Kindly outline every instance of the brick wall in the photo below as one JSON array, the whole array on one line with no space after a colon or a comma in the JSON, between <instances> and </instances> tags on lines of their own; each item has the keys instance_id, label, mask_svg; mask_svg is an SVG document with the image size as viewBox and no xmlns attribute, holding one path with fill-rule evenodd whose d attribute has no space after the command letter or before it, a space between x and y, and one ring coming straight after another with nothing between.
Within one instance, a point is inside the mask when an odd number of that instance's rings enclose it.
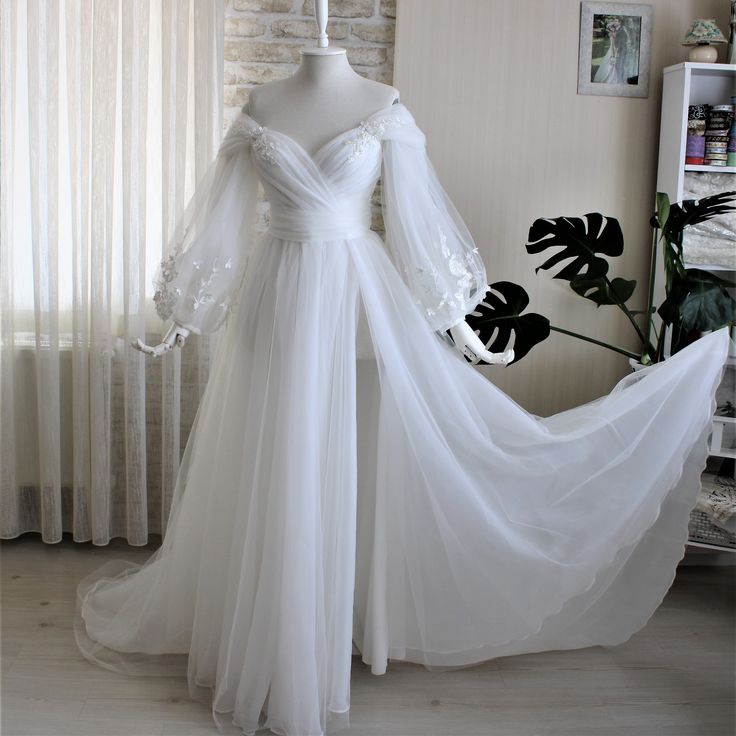
<instances>
[{"instance_id":1,"label":"brick wall","mask_svg":"<svg viewBox=\"0 0 736 736\"><path fill-rule=\"evenodd\" d=\"M300 47L315 45L317 32L314 11L314 0L226 0L224 38L224 117L226 126L247 100L249 92L255 86L292 75L300 64ZM350 65L359 73L366 77L389 84L393 84L393 53L396 0L330 0L327 32L331 44L345 47ZM372 228L380 234L384 229L380 209L380 180L372 196ZM263 229L268 221L268 207L261 190L259 194L259 229Z\"/></svg>"},{"instance_id":2,"label":"brick wall","mask_svg":"<svg viewBox=\"0 0 736 736\"><path fill-rule=\"evenodd\" d=\"M294 74L299 64L301 47L314 44L317 35L314 14L314 0L227 0L225 11L224 69L225 85L224 100L226 116L230 116L247 101L249 90L258 85ZM357 72L368 78L391 84L393 75L393 48L396 0L330 0L327 32L331 43L346 47L349 62Z\"/></svg>"}]
</instances>

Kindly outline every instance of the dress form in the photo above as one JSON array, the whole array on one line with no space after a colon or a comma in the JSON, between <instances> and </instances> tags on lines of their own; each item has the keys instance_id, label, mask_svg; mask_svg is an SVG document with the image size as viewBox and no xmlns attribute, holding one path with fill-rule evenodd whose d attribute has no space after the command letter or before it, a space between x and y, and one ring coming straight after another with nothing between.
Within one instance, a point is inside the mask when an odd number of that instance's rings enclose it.
<instances>
[{"instance_id":1,"label":"dress form","mask_svg":"<svg viewBox=\"0 0 736 736\"><path fill-rule=\"evenodd\" d=\"M301 49L301 64L293 76L263 85L253 90L244 109L254 119L269 128L284 133L301 145L311 155L323 144L345 130L351 129L376 110L387 107L398 100L399 94L394 87L365 78L353 70L347 59L345 48L331 46L323 49L316 47Z\"/></svg>"},{"instance_id":2,"label":"dress form","mask_svg":"<svg viewBox=\"0 0 736 736\"><path fill-rule=\"evenodd\" d=\"M328 17L328 0L315 0L315 17L318 33L316 45L302 48L300 68L291 77L266 84L253 90L246 106L251 117L270 128L284 133L301 145L304 150L311 154L321 145L343 131L351 128L376 110L386 107L399 99L399 93L394 87L365 78L353 70L348 61L346 48L330 45L326 29Z\"/></svg>"},{"instance_id":3,"label":"dress form","mask_svg":"<svg viewBox=\"0 0 736 736\"><path fill-rule=\"evenodd\" d=\"M727 347L727 330L702 338L662 363L625 376L608 395L546 418L531 414L469 365L445 336L484 300L489 279L471 234L434 171L425 135L402 99L308 157L306 148L242 113L235 116L170 239L170 253L158 268L154 300L157 316L207 336L219 329L207 381L173 484L161 545L145 566L112 559L77 584L74 632L84 657L117 672L185 676L187 694L203 703L222 733L330 736L351 722L350 684L356 654L375 676L385 674L392 658L443 671L516 654L622 643L643 625L665 595L687 540L687 521L698 491ZM385 238L371 231L371 204L379 178ZM267 231L260 231L260 190L270 206Z\"/></svg>"},{"instance_id":4,"label":"dress form","mask_svg":"<svg viewBox=\"0 0 736 736\"><path fill-rule=\"evenodd\" d=\"M352 128L372 113L399 101L399 91L392 86L365 78L353 70L348 61L346 48L337 46L330 46L326 32L327 14L327 0L316 0L315 13L318 29L318 38L316 46L300 48L301 62L296 72L288 78L271 82L256 88L251 93L243 111L262 125L287 135L311 155L327 142L342 132ZM481 362L508 365L514 358L513 348L500 353L490 353L466 321L461 320L449 329L456 348L474 363ZM190 331L187 327L173 322L158 346L149 346L139 339L131 345L143 352L156 356L161 355L176 346L182 347Z\"/></svg>"}]
</instances>

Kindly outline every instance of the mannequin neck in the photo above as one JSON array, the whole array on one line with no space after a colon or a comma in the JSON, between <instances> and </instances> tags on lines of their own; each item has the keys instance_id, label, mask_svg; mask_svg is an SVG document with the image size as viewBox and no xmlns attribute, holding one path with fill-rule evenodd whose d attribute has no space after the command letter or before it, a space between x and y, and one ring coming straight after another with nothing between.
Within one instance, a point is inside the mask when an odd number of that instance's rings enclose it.
<instances>
[{"instance_id":1,"label":"mannequin neck","mask_svg":"<svg viewBox=\"0 0 736 736\"><path fill-rule=\"evenodd\" d=\"M339 53L335 54L302 54L300 66L291 78L304 84L315 85L325 84L330 86L351 81L360 76L349 64L346 53Z\"/></svg>"}]
</instances>

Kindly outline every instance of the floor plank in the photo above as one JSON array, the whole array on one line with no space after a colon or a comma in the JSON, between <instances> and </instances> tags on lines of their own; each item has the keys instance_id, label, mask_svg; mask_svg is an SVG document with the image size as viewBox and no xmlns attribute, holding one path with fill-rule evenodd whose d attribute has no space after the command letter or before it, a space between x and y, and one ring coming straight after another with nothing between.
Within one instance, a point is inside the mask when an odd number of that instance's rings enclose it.
<instances>
[{"instance_id":1,"label":"floor plank","mask_svg":"<svg viewBox=\"0 0 736 736\"><path fill-rule=\"evenodd\" d=\"M734 626L734 567L681 565L675 582L649 624L623 645L499 658L467 669L432 673L413 663L391 662L387 673L377 678L359 657L352 658L350 736L670 736L734 736L734 656L736 637ZM119 539L106 547L75 543L67 536L57 545L44 545L37 534L2 542L2 736L213 736L218 734L206 705L189 700L184 678L125 676L96 667L82 658L75 646L71 626L76 583L83 575L109 558L121 557L142 563L156 547L130 547Z\"/></svg>"}]
</instances>

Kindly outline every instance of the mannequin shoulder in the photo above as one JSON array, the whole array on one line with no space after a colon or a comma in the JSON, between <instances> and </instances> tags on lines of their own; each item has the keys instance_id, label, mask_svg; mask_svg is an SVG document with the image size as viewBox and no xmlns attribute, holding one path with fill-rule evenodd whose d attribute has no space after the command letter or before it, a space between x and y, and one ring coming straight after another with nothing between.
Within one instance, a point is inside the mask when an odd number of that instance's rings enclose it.
<instances>
[{"instance_id":1,"label":"mannequin shoulder","mask_svg":"<svg viewBox=\"0 0 736 736\"><path fill-rule=\"evenodd\" d=\"M399 90L391 85L374 80L364 79L366 98L370 97L373 103L373 107L377 109L389 106L395 102L398 102L400 97Z\"/></svg>"},{"instance_id":2,"label":"mannequin shoulder","mask_svg":"<svg viewBox=\"0 0 736 736\"><path fill-rule=\"evenodd\" d=\"M247 110L256 118L262 106L267 109L273 104L272 99L278 107L283 96L282 89L285 80L276 80L256 87L249 91L248 99L242 110ZM283 92L288 92L288 90L283 90Z\"/></svg>"},{"instance_id":3,"label":"mannequin shoulder","mask_svg":"<svg viewBox=\"0 0 736 736\"><path fill-rule=\"evenodd\" d=\"M376 82L376 84L379 84L382 89L382 91L388 105L392 104L399 101L400 95L399 90L393 86L384 83Z\"/></svg>"},{"instance_id":4,"label":"mannequin shoulder","mask_svg":"<svg viewBox=\"0 0 736 736\"><path fill-rule=\"evenodd\" d=\"M243 112L247 111L254 119L267 119L270 111L281 108L295 97L288 78L281 80L275 80L254 88L249 93L248 100L245 105L241 108ZM363 104L368 111L385 108L400 100L400 94L398 89L391 85L366 78L362 78L356 91L358 97L363 98Z\"/></svg>"}]
</instances>

